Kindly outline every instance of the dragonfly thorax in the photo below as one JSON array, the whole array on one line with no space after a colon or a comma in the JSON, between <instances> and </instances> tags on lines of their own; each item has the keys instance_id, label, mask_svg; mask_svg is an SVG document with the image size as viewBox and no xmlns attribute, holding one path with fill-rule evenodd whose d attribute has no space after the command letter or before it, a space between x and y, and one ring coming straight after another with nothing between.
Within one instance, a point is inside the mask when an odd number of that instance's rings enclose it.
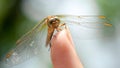
<instances>
[{"instance_id":1,"label":"dragonfly thorax","mask_svg":"<svg viewBox=\"0 0 120 68\"><path fill-rule=\"evenodd\" d=\"M49 16L47 19L47 24L49 28L57 28L59 26L60 22L59 18L55 16Z\"/></svg>"}]
</instances>

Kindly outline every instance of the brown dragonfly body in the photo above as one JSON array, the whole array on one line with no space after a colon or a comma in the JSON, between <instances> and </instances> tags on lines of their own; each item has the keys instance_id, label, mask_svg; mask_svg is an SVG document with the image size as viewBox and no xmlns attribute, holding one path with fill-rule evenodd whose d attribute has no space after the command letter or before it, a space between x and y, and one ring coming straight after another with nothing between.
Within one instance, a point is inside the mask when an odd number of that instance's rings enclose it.
<instances>
[{"instance_id":1,"label":"brown dragonfly body","mask_svg":"<svg viewBox=\"0 0 120 68\"><path fill-rule=\"evenodd\" d=\"M46 47L47 47L49 43L51 48L51 46L50 41L52 37L55 30L56 29L57 31L60 24L60 21L58 17L54 16L49 16L47 17L45 22L46 22L48 26L48 30L46 42Z\"/></svg>"}]
</instances>

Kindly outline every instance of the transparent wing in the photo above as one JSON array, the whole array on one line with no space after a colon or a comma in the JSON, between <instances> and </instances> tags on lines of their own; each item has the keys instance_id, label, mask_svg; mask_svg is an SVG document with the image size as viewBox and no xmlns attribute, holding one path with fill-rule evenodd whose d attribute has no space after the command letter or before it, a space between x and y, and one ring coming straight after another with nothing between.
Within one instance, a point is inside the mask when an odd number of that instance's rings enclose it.
<instances>
[{"instance_id":1,"label":"transparent wing","mask_svg":"<svg viewBox=\"0 0 120 68\"><path fill-rule=\"evenodd\" d=\"M41 47L45 45L46 38L47 34L47 25L43 22L45 22L45 19L41 22L34 28L29 32L23 36L20 40L17 41L17 46L7 54L6 55L2 62L3 64L14 65L21 63L31 58L32 57L40 55L42 53L41 49L42 49ZM60 19L61 23L66 23L68 25L73 25L71 24L78 25L89 28L101 28L103 26L107 27L111 27L113 25L107 22L109 22L107 18L104 16L83 16L67 15L55 15Z\"/></svg>"},{"instance_id":2,"label":"transparent wing","mask_svg":"<svg viewBox=\"0 0 120 68\"><path fill-rule=\"evenodd\" d=\"M36 28L34 28L29 32L22 37L22 38L18 40L16 44L17 44L16 48L15 48L6 54L5 58L2 60L2 63L7 64L11 66L14 65L19 64L37 55L40 55L41 46L45 45L45 43L46 39L45 41L47 34L47 25L44 23L45 19L36 26L34 27Z\"/></svg>"},{"instance_id":3,"label":"transparent wing","mask_svg":"<svg viewBox=\"0 0 120 68\"><path fill-rule=\"evenodd\" d=\"M80 16L70 15L55 15L58 16L63 23L70 24L74 24L79 25L84 27L98 29L96 28L106 27L110 27L113 25L108 22L110 22L105 16L99 15L94 15L86 16L88 15L84 16Z\"/></svg>"},{"instance_id":4,"label":"transparent wing","mask_svg":"<svg viewBox=\"0 0 120 68\"><path fill-rule=\"evenodd\" d=\"M65 24L69 27L70 31L71 34L75 44L78 45L81 43L76 41L85 40L93 40L102 38L104 35L104 38L108 38L110 37L112 32L113 32L114 28L114 27L113 25L108 22L110 22L105 16L99 15L82 15L84 16L80 15L82 16L70 15L56 15L61 21L61 23L67 23Z\"/></svg>"}]
</instances>

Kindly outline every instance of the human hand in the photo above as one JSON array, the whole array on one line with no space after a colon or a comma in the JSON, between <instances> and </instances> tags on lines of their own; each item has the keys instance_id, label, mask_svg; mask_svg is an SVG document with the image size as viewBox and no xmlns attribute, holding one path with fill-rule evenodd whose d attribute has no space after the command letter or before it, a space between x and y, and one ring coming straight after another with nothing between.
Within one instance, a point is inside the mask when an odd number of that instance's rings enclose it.
<instances>
[{"instance_id":1,"label":"human hand","mask_svg":"<svg viewBox=\"0 0 120 68\"><path fill-rule=\"evenodd\" d=\"M75 50L74 46L70 33L68 29L66 29L64 30L59 32L54 36L53 37L51 41L51 46L52 44L51 49L51 57L53 65L53 68L83 68L83 67L79 59Z\"/></svg>"}]
</instances>

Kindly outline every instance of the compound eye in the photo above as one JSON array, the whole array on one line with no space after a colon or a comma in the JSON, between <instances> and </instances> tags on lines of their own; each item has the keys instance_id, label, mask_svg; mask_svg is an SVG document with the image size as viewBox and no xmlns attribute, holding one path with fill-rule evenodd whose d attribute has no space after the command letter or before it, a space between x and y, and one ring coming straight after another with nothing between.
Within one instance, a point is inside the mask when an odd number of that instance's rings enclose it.
<instances>
[{"instance_id":1,"label":"compound eye","mask_svg":"<svg viewBox=\"0 0 120 68\"><path fill-rule=\"evenodd\" d=\"M55 22L59 20L56 18L52 18L51 20L50 18L49 24L52 24L50 25L57 23Z\"/></svg>"},{"instance_id":2,"label":"compound eye","mask_svg":"<svg viewBox=\"0 0 120 68\"><path fill-rule=\"evenodd\" d=\"M61 21L57 18L51 18L48 23L48 26L51 27L57 28L60 22Z\"/></svg>"}]
</instances>

